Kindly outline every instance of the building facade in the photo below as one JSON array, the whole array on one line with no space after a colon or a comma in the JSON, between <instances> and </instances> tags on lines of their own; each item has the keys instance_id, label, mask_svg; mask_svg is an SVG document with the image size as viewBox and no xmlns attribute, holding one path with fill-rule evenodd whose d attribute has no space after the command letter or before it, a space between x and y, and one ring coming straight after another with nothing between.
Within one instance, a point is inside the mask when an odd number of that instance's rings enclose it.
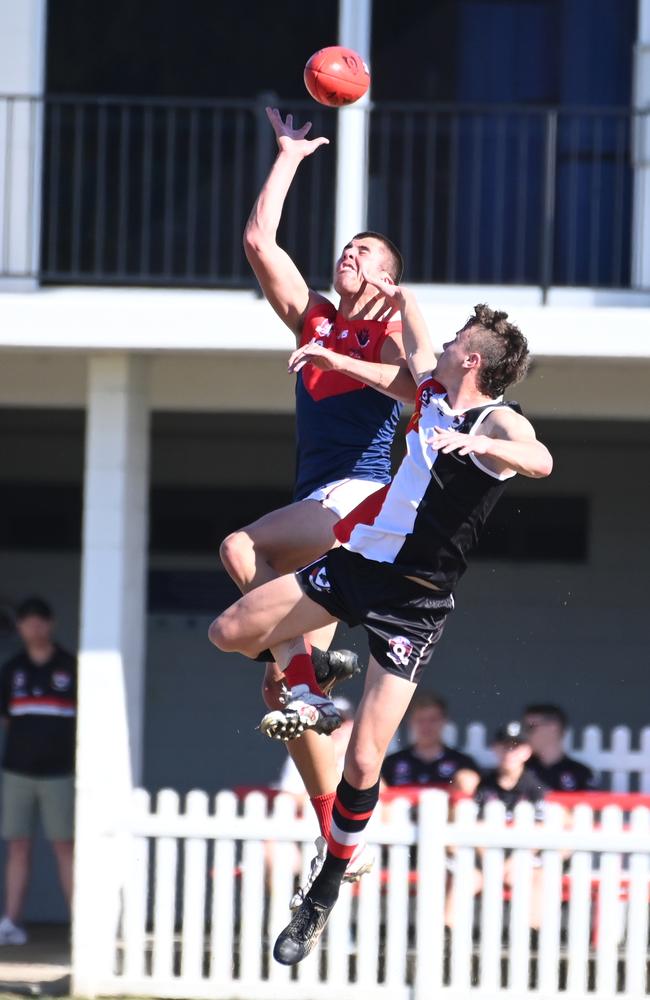
<instances>
[{"instance_id":1,"label":"building facade","mask_svg":"<svg viewBox=\"0 0 650 1000\"><path fill-rule=\"evenodd\" d=\"M241 252L241 229L274 151L260 111L274 66L262 64L255 79L191 78L180 61L157 79L158 93L147 92L125 43L118 76L105 55L120 33L85 35L79 4L0 0L0 567L0 601L6 604L40 590L57 608L62 639L81 650L78 835L97 801L135 783L184 790L269 781L282 763L279 749L263 747L257 734L259 669L240 658L220 655L206 641L207 624L233 593L218 563L218 542L229 530L290 499L293 462L293 387L285 372L291 337L257 294ZM295 99L291 104L333 139L330 153L305 165L288 203L282 238L317 288L329 288L334 249L366 224L388 231L406 251L408 281L416 285L433 338L438 345L463 324L476 301L505 308L528 335L536 364L516 395L557 458L554 476L540 484L517 483L494 523L425 683L445 693L458 723L479 719L491 725L516 715L529 698L562 702L576 725L646 724L645 698L648 486L643 475L650 439L650 3L605 3L526 4L532 21L499 3L415 4L395 44L400 57L424 43L433 54L420 73L392 69L388 4L343 1L295 30L314 49L325 31L373 57L373 100L336 114ZM215 725L215 711L225 697L234 706L227 725ZM63 43L74 38L83 73ZM534 37L529 60L521 56L522 43ZM45 889L33 901L42 916ZM575 48L585 30L592 45Z\"/></svg>"}]
</instances>

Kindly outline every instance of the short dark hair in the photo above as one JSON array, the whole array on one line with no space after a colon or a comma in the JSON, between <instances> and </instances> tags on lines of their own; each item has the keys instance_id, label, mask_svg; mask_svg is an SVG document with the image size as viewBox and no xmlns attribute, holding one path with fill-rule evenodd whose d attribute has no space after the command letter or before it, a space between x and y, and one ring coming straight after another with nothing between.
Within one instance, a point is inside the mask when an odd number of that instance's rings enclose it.
<instances>
[{"instance_id":1,"label":"short dark hair","mask_svg":"<svg viewBox=\"0 0 650 1000\"><path fill-rule=\"evenodd\" d=\"M493 398L500 396L508 386L523 379L528 369L529 355L527 340L516 325L508 321L507 312L493 310L485 304L477 304L474 308L474 314L468 320L464 328L469 331L471 347L481 354L482 362L477 379L477 387L482 393Z\"/></svg>"},{"instance_id":2,"label":"short dark hair","mask_svg":"<svg viewBox=\"0 0 650 1000\"><path fill-rule=\"evenodd\" d=\"M368 230L356 234L352 239L374 238L383 244L387 251L390 261L390 266L386 269L395 283L399 284L402 278L404 270L404 261L401 253L395 244L386 236L378 232Z\"/></svg>"},{"instance_id":3,"label":"short dark hair","mask_svg":"<svg viewBox=\"0 0 650 1000\"><path fill-rule=\"evenodd\" d=\"M528 715L542 715L546 720L558 723L563 730L567 728L568 720L566 712L558 705L551 703L535 703L526 706L523 713L524 717Z\"/></svg>"},{"instance_id":4,"label":"short dark hair","mask_svg":"<svg viewBox=\"0 0 650 1000\"><path fill-rule=\"evenodd\" d=\"M36 596L31 596L21 601L16 610L16 620L20 621L28 617L33 616L41 618L49 621L53 619L53 612L51 606L43 598Z\"/></svg>"},{"instance_id":5,"label":"short dark hair","mask_svg":"<svg viewBox=\"0 0 650 1000\"><path fill-rule=\"evenodd\" d=\"M444 698L432 691L422 690L417 690L409 706L409 715L420 709L434 707L438 708L446 719L448 716L448 708L446 700Z\"/></svg>"}]
</instances>

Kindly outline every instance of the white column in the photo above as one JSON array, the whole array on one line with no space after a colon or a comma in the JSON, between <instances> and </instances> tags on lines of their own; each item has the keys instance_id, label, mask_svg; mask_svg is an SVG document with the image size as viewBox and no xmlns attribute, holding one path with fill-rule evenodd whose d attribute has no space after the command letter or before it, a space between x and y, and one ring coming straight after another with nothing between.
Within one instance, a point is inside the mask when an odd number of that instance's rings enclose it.
<instances>
[{"instance_id":1,"label":"white column","mask_svg":"<svg viewBox=\"0 0 650 1000\"><path fill-rule=\"evenodd\" d=\"M632 239L632 283L634 287L650 289L650 0L638 0L638 33L635 49L634 106L639 113L635 117L632 135L632 151L634 170L633 226Z\"/></svg>"},{"instance_id":2,"label":"white column","mask_svg":"<svg viewBox=\"0 0 650 1000\"><path fill-rule=\"evenodd\" d=\"M36 283L33 277L39 269L40 202L43 118L41 98L44 90L46 17L47 0L0 0L0 289L34 287Z\"/></svg>"},{"instance_id":3,"label":"white column","mask_svg":"<svg viewBox=\"0 0 650 1000\"><path fill-rule=\"evenodd\" d=\"M363 231L367 224L368 148L370 104L370 91L364 97L351 106L339 109L336 154L336 200L334 246L334 255L336 260L347 241L357 232ZM372 0L340 0L339 11L339 43L358 52L366 61L370 61Z\"/></svg>"},{"instance_id":4,"label":"white column","mask_svg":"<svg viewBox=\"0 0 650 1000\"><path fill-rule=\"evenodd\" d=\"M79 995L93 995L93 983L110 969L110 948L114 941L123 868L119 838L105 832L119 829L133 784L140 780L142 750L148 487L149 420L147 359L125 354L113 354L89 359L85 468L80 632L75 873L75 893L73 909L73 962L74 992Z\"/></svg>"}]
</instances>

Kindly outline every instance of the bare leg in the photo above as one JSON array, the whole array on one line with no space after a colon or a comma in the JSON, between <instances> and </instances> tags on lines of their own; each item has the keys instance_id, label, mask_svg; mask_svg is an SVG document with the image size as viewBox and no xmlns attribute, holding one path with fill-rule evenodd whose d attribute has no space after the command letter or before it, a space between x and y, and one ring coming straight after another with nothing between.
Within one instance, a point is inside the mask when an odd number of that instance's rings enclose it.
<instances>
[{"instance_id":1,"label":"bare leg","mask_svg":"<svg viewBox=\"0 0 650 1000\"><path fill-rule=\"evenodd\" d=\"M330 549L335 542L333 528L337 520L336 515L315 501L302 501L272 512L251 525L228 536L221 545L220 554L224 566L243 594L277 577L282 572L288 573L308 564ZM298 769L310 798L334 792L338 779L334 754L326 737L308 731L301 739L286 743L287 749ZM268 665L263 684L264 701L270 709L281 707L280 696L283 687L284 671L293 653L303 651L295 646L291 649L286 646L272 649L277 662ZM311 644L323 649L329 648L338 625L334 622L305 636Z\"/></svg>"},{"instance_id":2,"label":"bare leg","mask_svg":"<svg viewBox=\"0 0 650 1000\"><path fill-rule=\"evenodd\" d=\"M70 908L72 897L73 850L73 841L53 841L52 846L56 859L61 886L67 903Z\"/></svg>"},{"instance_id":3,"label":"bare leg","mask_svg":"<svg viewBox=\"0 0 650 1000\"><path fill-rule=\"evenodd\" d=\"M32 841L27 838L8 840L5 876L5 913L14 923L18 923L22 914L23 906L28 884L31 866L31 855Z\"/></svg>"},{"instance_id":4,"label":"bare leg","mask_svg":"<svg viewBox=\"0 0 650 1000\"><path fill-rule=\"evenodd\" d=\"M385 753L400 724L417 686L408 680L386 672L374 658L370 657L363 696L355 716L355 721L345 760L344 774L347 781L354 787L359 789L368 788L378 781Z\"/></svg>"},{"instance_id":5,"label":"bare leg","mask_svg":"<svg viewBox=\"0 0 650 1000\"><path fill-rule=\"evenodd\" d=\"M281 575L292 572L310 563L333 547L335 540L333 529L338 519L336 514L312 500L300 501L265 515L253 524L231 534L223 542L219 550L222 563L233 580L244 594ZM325 649L329 648L336 628L335 623L305 636L311 644Z\"/></svg>"}]
</instances>

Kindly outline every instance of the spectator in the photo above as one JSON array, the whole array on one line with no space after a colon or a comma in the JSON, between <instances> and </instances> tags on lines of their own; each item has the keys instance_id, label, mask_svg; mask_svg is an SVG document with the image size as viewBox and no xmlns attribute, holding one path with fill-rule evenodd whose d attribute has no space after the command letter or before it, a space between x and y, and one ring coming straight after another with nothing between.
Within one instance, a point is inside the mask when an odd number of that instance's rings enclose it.
<instances>
[{"instance_id":1,"label":"spectator","mask_svg":"<svg viewBox=\"0 0 650 1000\"><path fill-rule=\"evenodd\" d=\"M528 770L538 778L540 785L549 790L560 791L581 791L594 790L597 786L593 773L587 766L567 756L564 750L564 737L567 724L566 713L555 704L531 704L524 709L523 726L532 749L532 754L526 766Z\"/></svg>"},{"instance_id":2,"label":"spectator","mask_svg":"<svg viewBox=\"0 0 650 1000\"><path fill-rule=\"evenodd\" d=\"M515 806L521 801L529 801L535 805L538 818L541 818L542 803L546 789L535 775L526 768L531 755L531 747L519 722L512 722L496 731L493 743L493 749L497 759L497 768L487 773L479 782L474 797L479 806L479 818L483 818L484 808L487 802L496 799L502 801L505 806L507 820L512 820Z\"/></svg>"},{"instance_id":3,"label":"spectator","mask_svg":"<svg viewBox=\"0 0 650 1000\"><path fill-rule=\"evenodd\" d=\"M497 758L497 768L487 773L481 780L475 793L474 798L478 805L478 818L483 820L486 803L493 800L504 802L506 821L512 821L516 805L525 800L535 805L536 820L542 820L544 790L538 779L525 769L532 751L519 722L512 722L496 731L492 747ZM530 922L531 928L538 929L540 925L542 896L541 869L536 855L532 875ZM454 861L453 856L449 862L450 872L447 881L445 909L445 922L448 927L453 927ZM508 851L504 863L503 881L505 889L511 890L513 883L513 872L512 857ZM474 874L474 895L482 892L483 878L481 866L484 850L479 847L477 851L479 863Z\"/></svg>"},{"instance_id":4,"label":"spectator","mask_svg":"<svg viewBox=\"0 0 650 1000\"><path fill-rule=\"evenodd\" d=\"M52 843L65 898L70 905L72 880L74 768L76 701L76 658L53 642L54 623L51 608L42 598L33 597L24 601L17 610L17 627L24 649L3 665L0 675L0 713L7 730L2 765L2 837L8 842L5 876L5 911L0 923L0 944L24 944L27 940L26 932L19 924L30 873L35 813L38 807L46 836Z\"/></svg>"},{"instance_id":5,"label":"spectator","mask_svg":"<svg viewBox=\"0 0 650 1000\"><path fill-rule=\"evenodd\" d=\"M445 745L442 740L443 731L448 719L447 705L443 699L431 692L417 691L410 706L407 718L413 742L406 749L389 755L385 760L382 769L382 780L389 786L419 785L444 787L469 795L473 795L480 778L479 768L471 757Z\"/></svg>"}]
</instances>

